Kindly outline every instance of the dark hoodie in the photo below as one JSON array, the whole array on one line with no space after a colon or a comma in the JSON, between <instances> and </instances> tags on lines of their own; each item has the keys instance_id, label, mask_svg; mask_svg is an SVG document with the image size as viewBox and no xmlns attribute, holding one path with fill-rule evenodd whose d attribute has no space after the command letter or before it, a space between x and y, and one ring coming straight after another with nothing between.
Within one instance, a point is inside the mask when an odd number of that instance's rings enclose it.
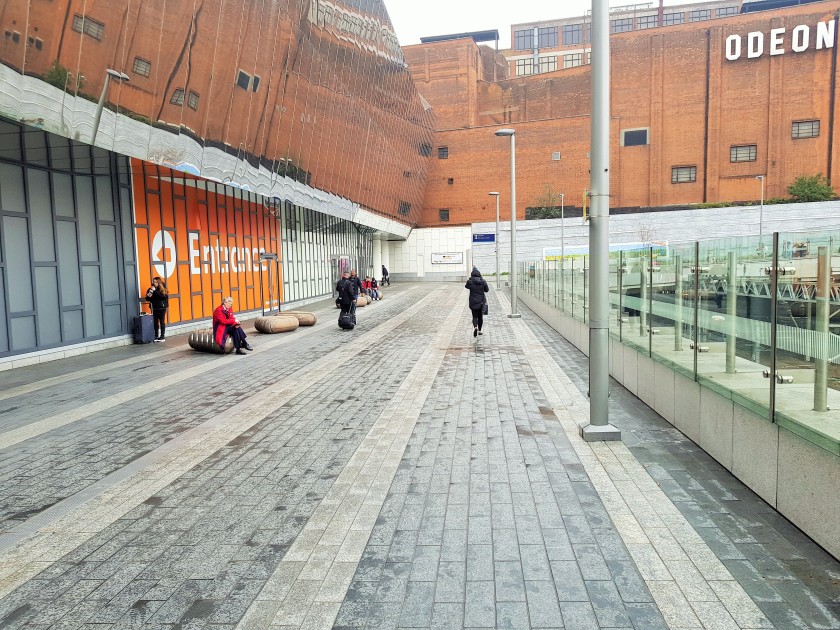
<instances>
[{"instance_id":1,"label":"dark hoodie","mask_svg":"<svg viewBox=\"0 0 840 630\"><path fill-rule=\"evenodd\" d=\"M481 309L485 299L484 294L490 291L487 283L482 277L477 268L473 268L471 275L464 287L470 291L469 300L469 308L473 310Z\"/></svg>"}]
</instances>

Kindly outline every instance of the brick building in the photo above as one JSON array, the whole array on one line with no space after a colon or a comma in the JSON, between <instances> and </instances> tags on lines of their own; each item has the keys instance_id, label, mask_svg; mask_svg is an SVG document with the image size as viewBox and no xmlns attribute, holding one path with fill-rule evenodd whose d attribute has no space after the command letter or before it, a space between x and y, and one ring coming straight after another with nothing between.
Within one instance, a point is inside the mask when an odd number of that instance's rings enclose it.
<instances>
[{"instance_id":1,"label":"brick building","mask_svg":"<svg viewBox=\"0 0 840 630\"><path fill-rule=\"evenodd\" d=\"M755 176L765 175L766 198L783 196L795 177L822 173L837 181L835 124L837 83L836 35L840 2L829 1L611 35L611 92L612 96L611 207L641 207L759 199L761 187ZM564 194L565 205L581 207L589 184L590 66L584 65L535 75L493 81L494 65L507 64L505 57L467 38L405 47L404 53L419 91L434 109L436 124L435 141L420 224L428 226L494 220L496 203L486 193L500 191L502 208L509 208L509 143L492 132L504 126L516 128L517 212L522 219L526 208L544 205L548 190L556 206L559 192Z\"/></svg>"},{"instance_id":2,"label":"brick building","mask_svg":"<svg viewBox=\"0 0 840 630\"><path fill-rule=\"evenodd\" d=\"M511 36L512 48L505 54L510 63L510 76L526 76L584 65L590 63L591 41L591 12L581 16L511 25ZM740 12L742 2L738 0L717 0L674 6L662 7L661 16L659 4L651 2L624 5L610 8L610 33L614 34L704 21L736 15Z\"/></svg>"},{"instance_id":3,"label":"brick building","mask_svg":"<svg viewBox=\"0 0 840 630\"><path fill-rule=\"evenodd\" d=\"M5 35L0 41L0 63L24 75L49 78L51 68L58 68L73 96L74 77L80 77L79 95L94 102L101 95L107 67L127 74L129 81L112 84L107 95L109 106L138 120L193 138L202 145L216 147L251 163L264 162L269 169L285 171L287 162L294 176L321 190L349 199L379 214L413 222L423 194L422 182L427 160L418 152L416 139L430 134L431 125L406 71L400 48L382 2L367 3L364 11L352 5L313 1L304 5L286 0L240 4L209 0L196 7L193 3L156 0L128 4L111 0L35 0L0 3L0 21ZM159 162L177 162L173 149L151 146L130 155ZM81 130L74 138L90 141Z\"/></svg>"}]
</instances>

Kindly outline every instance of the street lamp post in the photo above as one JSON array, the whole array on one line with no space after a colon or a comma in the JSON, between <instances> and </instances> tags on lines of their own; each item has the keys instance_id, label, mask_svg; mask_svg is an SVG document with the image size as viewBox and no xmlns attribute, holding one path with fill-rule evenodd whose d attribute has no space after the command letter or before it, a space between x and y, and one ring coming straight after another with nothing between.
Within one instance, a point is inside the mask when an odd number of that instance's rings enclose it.
<instances>
[{"instance_id":1,"label":"street lamp post","mask_svg":"<svg viewBox=\"0 0 840 630\"><path fill-rule=\"evenodd\" d=\"M489 196L495 197L496 205L496 217L495 240L496 270L497 290L499 290L501 286L500 281L499 246L499 221L500 217L499 212L499 200L500 192L488 192Z\"/></svg>"},{"instance_id":2,"label":"street lamp post","mask_svg":"<svg viewBox=\"0 0 840 630\"><path fill-rule=\"evenodd\" d=\"M763 242L763 214L765 182L765 175L759 175L754 178L761 181L761 186L760 211L759 234L759 252L762 256L764 251Z\"/></svg>"},{"instance_id":3,"label":"street lamp post","mask_svg":"<svg viewBox=\"0 0 840 630\"><path fill-rule=\"evenodd\" d=\"M564 280L565 258L565 247L564 224L564 193L560 193L561 203L561 302L563 306L563 312L565 312L564 304L565 302L565 284Z\"/></svg>"},{"instance_id":4,"label":"street lamp post","mask_svg":"<svg viewBox=\"0 0 840 630\"><path fill-rule=\"evenodd\" d=\"M112 77L121 82L125 82L129 81L129 77L125 74L112 69L107 69L105 81L96 110L92 133L91 144L95 144L96 137L97 135L103 109L110 83Z\"/></svg>"},{"instance_id":5,"label":"street lamp post","mask_svg":"<svg viewBox=\"0 0 840 630\"><path fill-rule=\"evenodd\" d=\"M591 54L592 80L591 149L590 189L591 204L589 246L590 256L589 388L590 402L590 423L579 430L585 441L621 440L620 430L609 423L608 393L609 388L609 247L610 165L610 81L609 0L592 0L592 50Z\"/></svg>"},{"instance_id":6,"label":"street lamp post","mask_svg":"<svg viewBox=\"0 0 840 630\"><path fill-rule=\"evenodd\" d=\"M494 135L502 137L510 137L511 159L510 173L511 183L511 218L510 222L511 230L511 268L510 272L511 284L511 312L507 317L516 318L522 317L518 312L517 299L516 248L516 206L515 183L515 130L507 128L497 130Z\"/></svg>"}]
</instances>

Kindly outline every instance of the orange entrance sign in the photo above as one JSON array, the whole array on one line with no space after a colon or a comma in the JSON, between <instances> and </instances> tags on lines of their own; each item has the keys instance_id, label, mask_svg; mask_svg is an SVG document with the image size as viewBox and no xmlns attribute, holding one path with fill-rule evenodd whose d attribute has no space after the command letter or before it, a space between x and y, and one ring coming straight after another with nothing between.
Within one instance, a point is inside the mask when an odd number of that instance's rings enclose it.
<instances>
[{"instance_id":1,"label":"orange entrance sign","mask_svg":"<svg viewBox=\"0 0 840 630\"><path fill-rule=\"evenodd\" d=\"M141 296L156 275L163 279L170 294L168 318L170 323L185 322L211 317L214 308L228 295L234 298L236 311L241 312L277 308L282 300L282 267L266 253L280 256L280 225L274 209L266 206L259 195L165 167L132 159L132 167L139 287ZM268 303L268 296L275 296L273 304Z\"/></svg>"}]
</instances>

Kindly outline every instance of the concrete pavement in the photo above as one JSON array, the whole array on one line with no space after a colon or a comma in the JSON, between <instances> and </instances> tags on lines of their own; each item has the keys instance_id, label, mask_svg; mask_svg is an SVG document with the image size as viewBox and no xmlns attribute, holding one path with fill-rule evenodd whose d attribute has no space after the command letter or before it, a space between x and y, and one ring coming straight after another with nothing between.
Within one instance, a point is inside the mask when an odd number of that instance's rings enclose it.
<instances>
[{"instance_id":1,"label":"concrete pavement","mask_svg":"<svg viewBox=\"0 0 840 630\"><path fill-rule=\"evenodd\" d=\"M350 333L337 329L337 312L329 300L315 306L319 324L276 336L251 335L255 351L246 357L197 354L177 335L164 344L124 347L0 374L0 627L5 628L611 628L840 628L840 565L697 447L614 382L610 417L622 430L622 443L586 444L576 430L587 419L586 359L526 309L522 320L509 320L507 296L491 291L485 334L474 340L463 285L402 284L388 290L385 299L358 310L358 327Z\"/></svg>"}]
</instances>

